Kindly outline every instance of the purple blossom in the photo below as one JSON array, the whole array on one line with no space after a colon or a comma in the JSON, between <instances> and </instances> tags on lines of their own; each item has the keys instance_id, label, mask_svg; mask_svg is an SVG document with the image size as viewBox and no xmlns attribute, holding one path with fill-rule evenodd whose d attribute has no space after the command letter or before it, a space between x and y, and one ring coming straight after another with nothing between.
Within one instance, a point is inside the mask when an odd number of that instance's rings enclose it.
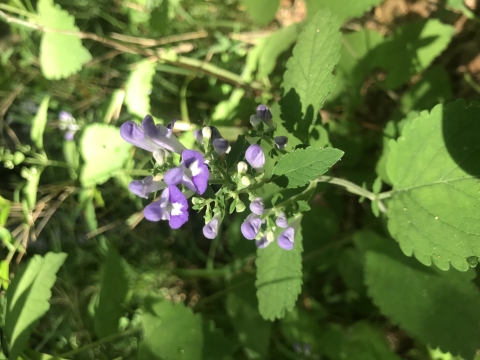
<instances>
[{"instance_id":1,"label":"purple blossom","mask_svg":"<svg viewBox=\"0 0 480 360\"><path fill-rule=\"evenodd\" d=\"M262 170L264 165L265 165L265 156L263 150L259 145L255 144L251 145L250 145L246 152L245 156L248 163L254 168L258 171L258 170Z\"/></svg>"},{"instance_id":2,"label":"purple blossom","mask_svg":"<svg viewBox=\"0 0 480 360\"><path fill-rule=\"evenodd\" d=\"M129 185L129 190L134 194L140 197L147 198L149 194L163 189L167 187L167 184L163 181L157 181L153 180L153 176L148 176L143 179L131 181Z\"/></svg>"},{"instance_id":3,"label":"purple blossom","mask_svg":"<svg viewBox=\"0 0 480 360\"><path fill-rule=\"evenodd\" d=\"M281 228L287 228L288 226L288 222L286 217L284 213L282 211L278 216L276 220L276 225Z\"/></svg>"},{"instance_id":4,"label":"purple blossom","mask_svg":"<svg viewBox=\"0 0 480 360\"><path fill-rule=\"evenodd\" d=\"M249 240L253 240L258 234L260 230L261 224L262 226L262 221L259 216L258 216L254 214L249 214L241 226L241 231L244 237Z\"/></svg>"},{"instance_id":5,"label":"purple blossom","mask_svg":"<svg viewBox=\"0 0 480 360\"><path fill-rule=\"evenodd\" d=\"M263 201L261 197L259 197L255 199L250 203L250 209L252 212L253 213L257 215L261 215L262 214L264 209L264 205Z\"/></svg>"},{"instance_id":6,"label":"purple blossom","mask_svg":"<svg viewBox=\"0 0 480 360\"><path fill-rule=\"evenodd\" d=\"M61 111L59 114L59 120L63 122L75 122L75 120L73 116L69 113L65 111Z\"/></svg>"},{"instance_id":7,"label":"purple blossom","mask_svg":"<svg viewBox=\"0 0 480 360\"><path fill-rule=\"evenodd\" d=\"M203 227L203 233L205 237L209 239L213 239L217 236L220 225L220 221L219 217L215 216Z\"/></svg>"},{"instance_id":8,"label":"purple blossom","mask_svg":"<svg viewBox=\"0 0 480 360\"><path fill-rule=\"evenodd\" d=\"M149 115L146 115L141 126L132 121L129 121L123 124L120 129L120 134L124 140L138 147L148 151L153 152L158 149L164 149L175 152L180 154L185 148L173 134L173 128L175 121L172 122L166 127L160 124L155 125L153 118Z\"/></svg>"},{"instance_id":9,"label":"purple blossom","mask_svg":"<svg viewBox=\"0 0 480 360\"><path fill-rule=\"evenodd\" d=\"M280 151L284 150L288 142L288 138L285 136L278 136L274 138L274 140L275 144Z\"/></svg>"},{"instance_id":10,"label":"purple blossom","mask_svg":"<svg viewBox=\"0 0 480 360\"><path fill-rule=\"evenodd\" d=\"M65 133L64 138L67 141L71 141L75 138L74 137L76 131L69 130Z\"/></svg>"},{"instance_id":11,"label":"purple blossom","mask_svg":"<svg viewBox=\"0 0 480 360\"><path fill-rule=\"evenodd\" d=\"M165 182L169 185L174 185L183 184L191 190L196 192L201 195L205 192L208 184L209 176L209 170L207 165L205 165L203 156L199 152L192 150L184 150L182 153L182 161L179 166L168 171L164 176Z\"/></svg>"},{"instance_id":12,"label":"purple blossom","mask_svg":"<svg viewBox=\"0 0 480 360\"><path fill-rule=\"evenodd\" d=\"M214 140L213 141L213 145L218 155L222 155L223 154L228 150L229 144L227 140L223 138L218 138Z\"/></svg>"},{"instance_id":13,"label":"purple blossom","mask_svg":"<svg viewBox=\"0 0 480 360\"><path fill-rule=\"evenodd\" d=\"M152 203L145 207L144 211L144 215L147 220L152 221L169 220L169 224L172 229L178 229L187 221L189 216L188 211L188 204L185 195L175 186L168 186L162 193L160 200Z\"/></svg>"},{"instance_id":14,"label":"purple blossom","mask_svg":"<svg viewBox=\"0 0 480 360\"><path fill-rule=\"evenodd\" d=\"M295 231L293 227L289 227L281 233L278 237L277 239L278 245L282 248L286 250L290 250L293 248L295 235Z\"/></svg>"},{"instance_id":15,"label":"purple blossom","mask_svg":"<svg viewBox=\"0 0 480 360\"><path fill-rule=\"evenodd\" d=\"M265 104L261 104L257 107L256 111L258 118L264 121L266 120L270 120L272 119L272 115L268 107L269 106L263 105Z\"/></svg>"}]
</instances>

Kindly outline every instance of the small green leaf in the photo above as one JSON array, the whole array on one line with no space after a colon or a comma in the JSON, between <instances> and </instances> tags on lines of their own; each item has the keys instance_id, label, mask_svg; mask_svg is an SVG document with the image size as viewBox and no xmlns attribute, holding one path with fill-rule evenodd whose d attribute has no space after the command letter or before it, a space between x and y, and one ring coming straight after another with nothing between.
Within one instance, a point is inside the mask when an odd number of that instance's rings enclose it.
<instances>
[{"instance_id":1,"label":"small green leaf","mask_svg":"<svg viewBox=\"0 0 480 360\"><path fill-rule=\"evenodd\" d=\"M183 303L172 304L171 302L152 298L145 299L145 308L142 320L145 331L145 337L138 356L139 360L150 360L154 359L169 360L184 359L201 360L202 356L203 346L202 321L200 315L194 315L191 309L186 307Z\"/></svg>"},{"instance_id":2,"label":"small green leaf","mask_svg":"<svg viewBox=\"0 0 480 360\"><path fill-rule=\"evenodd\" d=\"M416 118L409 120L404 126L398 141L390 140L390 152L387 165L388 175L393 184L393 195L388 204L388 227L391 234L399 243L404 253L409 256L413 255L426 266L434 263L443 270L447 270L451 264L458 270L466 271L469 267L467 257L480 255L478 244L480 237L480 188L478 180L480 173L480 164L477 159L478 147L480 140L480 105L476 103L466 106L465 102L460 100L445 106L438 105L429 112L424 111Z\"/></svg>"},{"instance_id":3,"label":"small green leaf","mask_svg":"<svg viewBox=\"0 0 480 360\"><path fill-rule=\"evenodd\" d=\"M9 286L10 283L9 278L10 275L9 270L9 262L5 261L7 260L4 260L0 261L0 281L1 287L5 290L7 290Z\"/></svg>"},{"instance_id":4,"label":"small green leaf","mask_svg":"<svg viewBox=\"0 0 480 360\"><path fill-rule=\"evenodd\" d=\"M47 114L50 97L49 96L45 96L42 101L32 122L32 126L30 134L31 139L35 144L38 149L43 149L43 136L45 128L47 121Z\"/></svg>"},{"instance_id":5,"label":"small green leaf","mask_svg":"<svg viewBox=\"0 0 480 360\"><path fill-rule=\"evenodd\" d=\"M311 210L311 208L308 203L308 202L303 200L299 200L298 202L297 200L298 211L301 212L306 212L310 210Z\"/></svg>"},{"instance_id":6,"label":"small green leaf","mask_svg":"<svg viewBox=\"0 0 480 360\"><path fill-rule=\"evenodd\" d=\"M0 227L6 226L5 225L7 220L10 213L11 206L11 202L7 200L0 196Z\"/></svg>"},{"instance_id":7,"label":"small green leaf","mask_svg":"<svg viewBox=\"0 0 480 360\"><path fill-rule=\"evenodd\" d=\"M22 169L22 175L26 178L27 182L25 186L22 190L29 209L33 209L36 203L37 194L38 186L41 174L45 168L38 168L33 166L30 168L26 168Z\"/></svg>"},{"instance_id":8,"label":"small green leaf","mask_svg":"<svg viewBox=\"0 0 480 360\"><path fill-rule=\"evenodd\" d=\"M341 23L350 18L359 17L376 5L380 4L384 0L344 0L340 1L334 0L306 0L307 10L307 15L308 19L312 18L320 9L327 9L338 18L340 23Z\"/></svg>"},{"instance_id":9,"label":"small green leaf","mask_svg":"<svg viewBox=\"0 0 480 360\"><path fill-rule=\"evenodd\" d=\"M279 0L241 0L247 11L250 16L254 22L260 25L266 25L275 18L275 14L278 8L279 4Z\"/></svg>"},{"instance_id":10,"label":"small green leaf","mask_svg":"<svg viewBox=\"0 0 480 360\"><path fill-rule=\"evenodd\" d=\"M281 108L283 124L287 130L305 143L307 143L310 125L314 125L319 111L328 95L335 86L333 71L340 58L341 37L338 28L337 19L327 10L317 12L312 20L305 27L299 36L298 41L293 50L293 54L288 61L282 84L283 96L279 103Z\"/></svg>"},{"instance_id":11,"label":"small green leaf","mask_svg":"<svg viewBox=\"0 0 480 360\"><path fill-rule=\"evenodd\" d=\"M9 340L10 360L17 359L26 346L31 332L39 320L48 310L50 306L49 301L51 294L51 290L56 280L56 274L59 269L66 259L67 255L63 253L48 253L43 257L36 255L25 265L20 269L12 281L6 293L7 301L7 306L5 322L5 332Z\"/></svg>"},{"instance_id":12,"label":"small green leaf","mask_svg":"<svg viewBox=\"0 0 480 360\"><path fill-rule=\"evenodd\" d=\"M125 103L130 113L141 118L150 113L150 94L152 90L152 81L155 71L156 63L149 60L143 60L137 64L134 70L130 74L126 84L125 95Z\"/></svg>"},{"instance_id":13,"label":"small green leaf","mask_svg":"<svg viewBox=\"0 0 480 360\"><path fill-rule=\"evenodd\" d=\"M274 182L278 185L285 188L294 188L302 186L315 179L319 176L327 172L334 164L340 160L344 153L340 150L333 148L327 148L323 149L311 147L304 149L298 149L280 158L273 170L274 178Z\"/></svg>"},{"instance_id":14,"label":"small green leaf","mask_svg":"<svg viewBox=\"0 0 480 360\"><path fill-rule=\"evenodd\" d=\"M222 122L229 119L234 110L239 106L240 101L244 98L245 92L244 88L237 88L232 91L229 98L227 100L221 101L216 106L211 118L213 123Z\"/></svg>"},{"instance_id":15,"label":"small green leaf","mask_svg":"<svg viewBox=\"0 0 480 360\"><path fill-rule=\"evenodd\" d=\"M273 321L277 318L281 318L285 315L286 311L291 311L294 307L301 290L302 280L302 252L303 252L301 227L295 233L295 242L292 250L283 250L275 241L264 249L258 249L256 262L257 270L257 279L255 284L257 288L257 296L259 303L259 311L264 319Z\"/></svg>"},{"instance_id":16,"label":"small green leaf","mask_svg":"<svg viewBox=\"0 0 480 360\"><path fill-rule=\"evenodd\" d=\"M128 281L124 265L116 249L110 245L105 264L102 279L102 283L98 301L98 306L95 311L94 322L95 331L99 337L106 337L119 331L119 319L126 313L125 302L129 289Z\"/></svg>"},{"instance_id":17,"label":"small green leaf","mask_svg":"<svg viewBox=\"0 0 480 360\"><path fill-rule=\"evenodd\" d=\"M86 187L96 184L101 184L108 180L115 172L121 169L128 158L131 145L122 139L118 128L110 125L102 124L96 124L88 125L83 132L80 142L80 150L85 163L81 171L80 180L83 186Z\"/></svg>"},{"instance_id":18,"label":"small green leaf","mask_svg":"<svg viewBox=\"0 0 480 360\"><path fill-rule=\"evenodd\" d=\"M410 334L424 343L461 356L466 359L472 359L480 344L480 293L470 281L466 274L453 270L446 272L433 268L428 268L411 258L406 258L398 249L392 248L382 252L367 251L366 255L365 274L365 281L370 296L383 313L390 318L393 323L398 324Z\"/></svg>"},{"instance_id":19,"label":"small green leaf","mask_svg":"<svg viewBox=\"0 0 480 360\"><path fill-rule=\"evenodd\" d=\"M47 79L57 79L66 78L81 70L82 66L93 58L87 49L83 47L80 37L78 36L49 31L43 33L42 40L40 46L40 63L42 72ZM40 25L47 28L65 31L78 32L79 30L75 25L75 19L59 6L54 4L53 0L39 0L37 6Z\"/></svg>"}]
</instances>

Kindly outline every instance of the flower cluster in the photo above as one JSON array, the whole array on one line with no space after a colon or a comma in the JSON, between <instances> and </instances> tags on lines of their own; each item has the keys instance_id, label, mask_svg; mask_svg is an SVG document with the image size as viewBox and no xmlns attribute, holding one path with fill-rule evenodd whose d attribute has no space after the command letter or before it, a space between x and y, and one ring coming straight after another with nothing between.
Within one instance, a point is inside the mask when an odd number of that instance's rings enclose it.
<instances>
[{"instance_id":1,"label":"flower cluster","mask_svg":"<svg viewBox=\"0 0 480 360\"><path fill-rule=\"evenodd\" d=\"M60 122L59 127L61 130L66 131L64 136L65 140L70 141L72 141L76 132L80 129L79 125L77 125L76 120L71 114L65 111L61 111L59 114L59 118Z\"/></svg>"},{"instance_id":2,"label":"flower cluster","mask_svg":"<svg viewBox=\"0 0 480 360\"><path fill-rule=\"evenodd\" d=\"M197 149L187 149L173 133L175 121L166 126L155 123L151 115L146 115L140 126L131 120L120 127L121 138L132 144L151 153L155 161L152 174L141 180L134 180L129 185L130 191L139 197L146 198L151 194L161 191L161 196L144 208L144 217L150 221L168 220L171 229L177 229L187 222L189 217L187 197L197 194L192 200L192 210L205 210L205 225L202 232L206 238L213 239L218 236L222 221L227 213L227 201L231 200L229 212L242 212L247 208L241 198L244 194L248 194L251 212L242 224L240 230L244 237L249 240L254 240L259 248L264 248L273 242L276 233L278 245L287 251L293 248L296 229L299 221L293 220L290 225L281 206L265 210L264 201L254 193L265 181L266 154L262 146L261 140L266 141L280 154L285 151L288 140L285 136L274 136L275 126L271 112L266 105L260 105L250 119L254 128L247 139L252 143L244 148L246 153L238 153L230 155L231 148L228 140L222 137L219 130L213 126L208 126L195 130L193 134L197 142ZM181 155L180 160L175 163L174 153ZM271 216L276 216L275 222Z\"/></svg>"}]
</instances>

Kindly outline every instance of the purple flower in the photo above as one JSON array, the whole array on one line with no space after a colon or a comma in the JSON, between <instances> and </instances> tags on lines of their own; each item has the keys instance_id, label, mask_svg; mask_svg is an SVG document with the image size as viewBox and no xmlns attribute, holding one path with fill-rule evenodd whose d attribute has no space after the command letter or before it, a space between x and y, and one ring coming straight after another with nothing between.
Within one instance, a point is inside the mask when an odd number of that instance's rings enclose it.
<instances>
[{"instance_id":1,"label":"purple flower","mask_svg":"<svg viewBox=\"0 0 480 360\"><path fill-rule=\"evenodd\" d=\"M203 233L205 237L209 239L213 239L217 236L220 225L220 221L219 217L215 216L203 227Z\"/></svg>"},{"instance_id":2,"label":"purple flower","mask_svg":"<svg viewBox=\"0 0 480 360\"><path fill-rule=\"evenodd\" d=\"M259 145L255 144L251 145L250 145L246 152L245 156L248 163L254 168L258 171L258 170L262 170L265 163L265 156L263 150Z\"/></svg>"},{"instance_id":3,"label":"purple flower","mask_svg":"<svg viewBox=\"0 0 480 360\"><path fill-rule=\"evenodd\" d=\"M288 138L285 136L278 136L274 138L274 140L275 144L280 151L284 150L288 142Z\"/></svg>"},{"instance_id":4,"label":"purple flower","mask_svg":"<svg viewBox=\"0 0 480 360\"><path fill-rule=\"evenodd\" d=\"M157 181L153 180L153 176L148 176L141 180L135 180L130 182L129 186L129 190L134 194L140 197L147 198L149 194L163 189L167 187L167 184L163 181Z\"/></svg>"},{"instance_id":5,"label":"purple flower","mask_svg":"<svg viewBox=\"0 0 480 360\"><path fill-rule=\"evenodd\" d=\"M196 192L201 195L205 192L208 184L209 174L208 166L205 165L203 156L199 152L192 150L184 150L182 153L182 161L179 166L168 171L164 176L165 182L169 185L174 185L183 184L191 190Z\"/></svg>"},{"instance_id":6,"label":"purple flower","mask_svg":"<svg viewBox=\"0 0 480 360\"><path fill-rule=\"evenodd\" d=\"M75 122L75 120L73 116L69 113L65 111L61 111L59 114L59 120L63 122Z\"/></svg>"},{"instance_id":7,"label":"purple flower","mask_svg":"<svg viewBox=\"0 0 480 360\"><path fill-rule=\"evenodd\" d=\"M178 229L187 221L189 216L188 211L188 204L185 195L175 186L168 186L162 193L160 200L152 203L145 207L144 211L144 215L147 220L152 221L169 220L169 224L172 229Z\"/></svg>"},{"instance_id":8,"label":"purple flower","mask_svg":"<svg viewBox=\"0 0 480 360\"><path fill-rule=\"evenodd\" d=\"M287 228L288 226L288 222L286 217L284 213L282 211L278 216L276 220L276 225L281 228Z\"/></svg>"},{"instance_id":9,"label":"purple flower","mask_svg":"<svg viewBox=\"0 0 480 360\"><path fill-rule=\"evenodd\" d=\"M67 141L71 141L75 138L74 137L76 131L69 130L65 133L64 138Z\"/></svg>"},{"instance_id":10,"label":"purple flower","mask_svg":"<svg viewBox=\"0 0 480 360\"><path fill-rule=\"evenodd\" d=\"M249 240L253 240L258 234L260 230L260 228L262 224L260 217L254 214L249 214L241 226L241 231L244 237Z\"/></svg>"},{"instance_id":11,"label":"purple flower","mask_svg":"<svg viewBox=\"0 0 480 360\"><path fill-rule=\"evenodd\" d=\"M291 250L293 247L294 243L295 231L293 227L289 227L285 230L278 236L277 241L280 247L286 250Z\"/></svg>"},{"instance_id":12,"label":"purple flower","mask_svg":"<svg viewBox=\"0 0 480 360\"><path fill-rule=\"evenodd\" d=\"M264 121L272 119L272 115L268 107L269 106L263 105L265 104L261 104L257 107L256 111L258 118Z\"/></svg>"},{"instance_id":13,"label":"purple flower","mask_svg":"<svg viewBox=\"0 0 480 360\"><path fill-rule=\"evenodd\" d=\"M262 214L264 209L264 205L263 201L261 197L259 197L255 199L250 203L250 209L252 212L253 213L257 215L261 215Z\"/></svg>"},{"instance_id":14,"label":"purple flower","mask_svg":"<svg viewBox=\"0 0 480 360\"><path fill-rule=\"evenodd\" d=\"M199 144L202 144L203 142L203 138L202 129L195 129L193 133L194 137Z\"/></svg>"},{"instance_id":15,"label":"purple flower","mask_svg":"<svg viewBox=\"0 0 480 360\"><path fill-rule=\"evenodd\" d=\"M213 141L213 145L218 155L222 155L223 154L228 150L229 144L227 140L223 138L218 138L214 140Z\"/></svg>"},{"instance_id":16,"label":"purple flower","mask_svg":"<svg viewBox=\"0 0 480 360\"><path fill-rule=\"evenodd\" d=\"M138 125L132 121L129 121L123 124L120 129L120 134L124 140L136 146L148 151L152 152L158 149L164 149L175 152L180 154L185 148L174 135L172 130L175 122L175 120L166 127L160 124L155 125L153 118L149 115L146 115L141 126Z\"/></svg>"},{"instance_id":17,"label":"purple flower","mask_svg":"<svg viewBox=\"0 0 480 360\"><path fill-rule=\"evenodd\" d=\"M262 236L260 239L255 241L257 247L261 249L266 248L272 242L268 241L268 240L266 236Z\"/></svg>"}]
</instances>

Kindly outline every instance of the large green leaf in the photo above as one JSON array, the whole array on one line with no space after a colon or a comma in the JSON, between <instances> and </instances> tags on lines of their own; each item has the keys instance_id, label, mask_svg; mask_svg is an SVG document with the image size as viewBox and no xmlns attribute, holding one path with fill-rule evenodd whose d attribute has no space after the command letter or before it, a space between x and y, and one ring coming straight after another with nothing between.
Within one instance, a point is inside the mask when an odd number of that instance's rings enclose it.
<instances>
[{"instance_id":1,"label":"large green leaf","mask_svg":"<svg viewBox=\"0 0 480 360\"><path fill-rule=\"evenodd\" d=\"M198 360L202 359L203 342L202 323L200 315L194 315L191 309L186 307L183 303L174 304L168 301L150 298L145 299L145 311L142 317L145 333L145 338L139 352L139 360L150 360L155 359L168 360L185 359Z\"/></svg>"},{"instance_id":2,"label":"large green leaf","mask_svg":"<svg viewBox=\"0 0 480 360\"><path fill-rule=\"evenodd\" d=\"M480 293L469 280L470 275L453 270L445 272L435 268L428 268L411 258L407 258L395 247L382 252L370 251L366 252L365 281L370 296L383 313L389 317L393 323L398 324L410 334L424 343L461 356L466 359L472 359L480 344Z\"/></svg>"},{"instance_id":3,"label":"large green leaf","mask_svg":"<svg viewBox=\"0 0 480 360\"><path fill-rule=\"evenodd\" d=\"M480 105L476 103L466 106L465 102L460 100L446 106L438 105L429 112L424 111L417 118L409 120L403 128L401 135L397 141L391 140L387 169L388 175L393 185L393 195L388 204L388 228L393 237L399 242L403 252L409 256L413 254L422 264L429 265L433 262L442 269L447 270L451 264L456 268L464 271L468 269L470 257L480 255L480 189L478 183L480 168L478 153L480 141Z\"/></svg>"},{"instance_id":4,"label":"large green leaf","mask_svg":"<svg viewBox=\"0 0 480 360\"><path fill-rule=\"evenodd\" d=\"M305 27L299 36L298 41L293 50L293 56L288 60L282 84L283 96L280 102L283 124L287 130L301 140L307 143L309 135L309 127L315 123L318 113L325 99L335 86L333 70L340 58L341 38L336 18L327 10L319 11Z\"/></svg>"},{"instance_id":5,"label":"large green leaf","mask_svg":"<svg viewBox=\"0 0 480 360\"><path fill-rule=\"evenodd\" d=\"M81 171L80 180L83 186L87 187L96 184L100 184L106 181L117 171L121 169L128 158L131 145L122 139L120 135L119 129L113 126L104 124L93 124L86 127L82 135L80 142L80 150L85 163Z\"/></svg>"},{"instance_id":6,"label":"large green leaf","mask_svg":"<svg viewBox=\"0 0 480 360\"><path fill-rule=\"evenodd\" d=\"M380 4L384 0L344 0L340 1L336 0L306 0L307 8L307 14L308 18L312 18L317 11L321 9L329 9L331 13L337 17L341 23L350 18L359 17L376 5Z\"/></svg>"},{"instance_id":7,"label":"large green leaf","mask_svg":"<svg viewBox=\"0 0 480 360\"><path fill-rule=\"evenodd\" d=\"M343 151L333 148L320 148L308 147L305 149L298 149L280 158L273 170L275 184L285 188L294 188L302 186L315 179L319 176L327 172L343 155Z\"/></svg>"},{"instance_id":8,"label":"large green leaf","mask_svg":"<svg viewBox=\"0 0 480 360\"><path fill-rule=\"evenodd\" d=\"M93 58L87 49L83 47L80 37L53 31L44 32L40 46L40 63L42 72L47 79L57 79L66 78L75 73L81 70L82 66ZM54 4L53 0L39 0L37 6L40 25L50 29L63 31L78 32L79 30L75 25L75 19L59 6Z\"/></svg>"},{"instance_id":9,"label":"large green leaf","mask_svg":"<svg viewBox=\"0 0 480 360\"><path fill-rule=\"evenodd\" d=\"M20 269L12 281L6 293L7 303L7 307L5 321L5 333L9 341L9 359L16 360L26 346L31 332L38 321L48 310L50 306L49 301L51 294L51 290L56 280L56 274L59 269L65 260L67 255L63 253L48 253L43 257L36 255L25 265Z\"/></svg>"},{"instance_id":10,"label":"large green leaf","mask_svg":"<svg viewBox=\"0 0 480 360\"><path fill-rule=\"evenodd\" d=\"M32 127L30 133L31 140L35 143L35 146L39 149L43 149L43 136L45 128L47 121L47 114L50 97L49 96L45 96L42 101L32 122Z\"/></svg>"},{"instance_id":11,"label":"large green leaf","mask_svg":"<svg viewBox=\"0 0 480 360\"><path fill-rule=\"evenodd\" d=\"M257 288L257 296L259 303L259 311L263 318L274 321L277 318L282 318L285 314L285 312L293 309L296 301L301 290L302 280L302 252L303 252L301 227L295 233L295 243L292 250L284 250L275 242L263 249L258 249L256 262L257 270L257 279L255 284Z\"/></svg>"},{"instance_id":12,"label":"large green leaf","mask_svg":"<svg viewBox=\"0 0 480 360\"><path fill-rule=\"evenodd\" d=\"M153 62L147 59L138 63L135 68L130 74L126 84L125 94L125 98L124 100L129 112L133 115L135 115L141 118L150 113L150 94L152 90L152 81L155 71L156 63Z\"/></svg>"},{"instance_id":13,"label":"large green leaf","mask_svg":"<svg viewBox=\"0 0 480 360\"><path fill-rule=\"evenodd\" d=\"M119 321L126 311L125 302L129 289L128 280L122 260L114 246L110 246L106 260L103 274L98 306L95 312L94 321L95 331L99 337L105 337L118 332Z\"/></svg>"},{"instance_id":14,"label":"large green leaf","mask_svg":"<svg viewBox=\"0 0 480 360\"><path fill-rule=\"evenodd\" d=\"M280 0L241 0L247 11L250 16L254 22L260 25L265 25L271 21L275 18L275 14L278 8Z\"/></svg>"}]
</instances>

